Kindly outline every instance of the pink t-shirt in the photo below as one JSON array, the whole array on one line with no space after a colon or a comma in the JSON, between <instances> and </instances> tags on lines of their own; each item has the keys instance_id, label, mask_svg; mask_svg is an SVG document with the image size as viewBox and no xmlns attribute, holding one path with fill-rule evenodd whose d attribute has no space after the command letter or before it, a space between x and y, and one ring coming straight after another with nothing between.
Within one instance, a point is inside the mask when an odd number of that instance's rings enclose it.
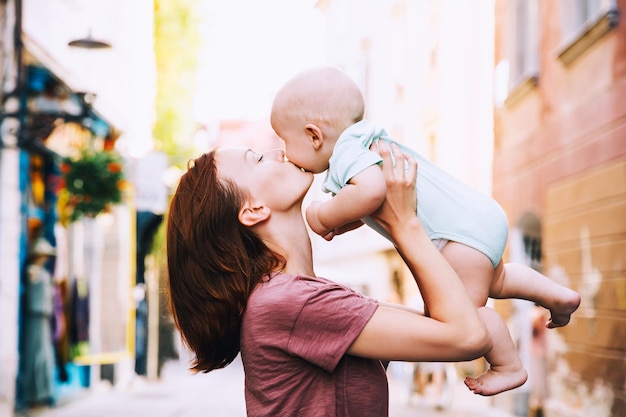
<instances>
[{"instance_id":1,"label":"pink t-shirt","mask_svg":"<svg viewBox=\"0 0 626 417\"><path fill-rule=\"evenodd\" d=\"M245 396L248 416L296 416L300 417L351 416L388 416L388 384L383 364L379 361L347 355L346 351L360 333L378 307L378 302L337 283L321 278L278 274L269 281L258 285L252 293L243 317L241 335L241 352L245 373Z\"/></svg>"}]
</instances>

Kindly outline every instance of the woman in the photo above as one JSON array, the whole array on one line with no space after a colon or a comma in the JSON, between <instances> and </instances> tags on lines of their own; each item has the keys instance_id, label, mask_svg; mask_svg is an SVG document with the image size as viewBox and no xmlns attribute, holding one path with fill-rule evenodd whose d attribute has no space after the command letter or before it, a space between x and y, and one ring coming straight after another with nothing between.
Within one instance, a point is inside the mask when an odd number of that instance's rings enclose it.
<instances>
[{"instance_id":1,"label":"woman","mask_svg":"<svg viewBox=\"0 0 626 417\"><path fill-rule=\"evenodd\" d=\"M388 388L383 361L394 360L410 361L469 360L482 356L491 346L485 327L456 274L430 242L415 215L414 181L418 166L397 149L380 146L388 189L386 201L376 215L396 243L399 252L414 275L430 315L426 317L403 306L382 304L331 281L315 276L310 241L300 205L314 177L286 161L282 150L258 154L248 149L227 149L211 152L196 159L182 178L170 205L167 233L167 247L171 309L184 341L196 356L192 367L194 371L207 372L228 365L240 351L245 371L245 395L248 416L388 416ZM397 160L392 165L391 151Z\"/></svg>"}]
</instances>

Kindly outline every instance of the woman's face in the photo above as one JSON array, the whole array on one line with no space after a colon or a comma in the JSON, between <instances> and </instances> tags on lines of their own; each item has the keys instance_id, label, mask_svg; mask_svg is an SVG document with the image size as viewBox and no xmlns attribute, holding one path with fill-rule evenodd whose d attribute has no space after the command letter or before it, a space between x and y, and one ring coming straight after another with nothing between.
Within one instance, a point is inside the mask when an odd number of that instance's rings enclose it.
<instances>
[{"instance_id":1,"label":"woman's face","mask_svg":"<svg viewBox=\"0 0 626 417\"><path fill-rule=\"evenodd\" d=\"M240 187L247 189L255 199L261 201L273 210L288 209L301 200L309 189L313 180L313 175L300 169L293 164L285 160L285 152L281 149L272 150L261 153L257 153L250 149L244 148L232 148L228 149L220 149L216 153L219 176L231 179Z\"/></svg>"}]
</instances>

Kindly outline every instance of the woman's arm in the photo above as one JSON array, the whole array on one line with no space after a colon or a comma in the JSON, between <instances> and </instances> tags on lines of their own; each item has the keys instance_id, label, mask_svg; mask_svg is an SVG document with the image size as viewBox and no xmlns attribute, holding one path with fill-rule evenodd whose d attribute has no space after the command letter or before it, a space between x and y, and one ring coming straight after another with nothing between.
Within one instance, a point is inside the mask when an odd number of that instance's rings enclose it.
<instances>
[{"instance_id":1,"label":"woman's arm","mask_svg":"<svg viewBox=\"0 0 626 417\"><path fill-rule=\"evenodd\" d=\"M380 207L385 198L385 179L379 166L372 165L353 177L348 184L339 191L332 199L322 202L314 202L306 209L306 220L313 231L327 240L331 240L335 236L360 226L360 219L369 215Z\"/></svg>"},{"instance_id":2,"label":"woman's arm","mask_svg":"<svg viewBox=\"0 0 626 417\"><path fill-rule=\"evenodd\" d=\"M482 356L491 348L491 342L486 329L458 276L430 241L416 215L415 184L417 165L413 158L407 158L395 145L390 149L382 144L379 150L382 157L387 189L386 200L373 216L392 237L398 250L414 277L430 314L427 318L414 312L381 304L368 323L347 352L359 356L378 359L416 361L458 361L469 360ZM396 166L391 163L391 150L396 158ZM405 170L404 159L409 162Z\"/></svg>"}]
</instances>

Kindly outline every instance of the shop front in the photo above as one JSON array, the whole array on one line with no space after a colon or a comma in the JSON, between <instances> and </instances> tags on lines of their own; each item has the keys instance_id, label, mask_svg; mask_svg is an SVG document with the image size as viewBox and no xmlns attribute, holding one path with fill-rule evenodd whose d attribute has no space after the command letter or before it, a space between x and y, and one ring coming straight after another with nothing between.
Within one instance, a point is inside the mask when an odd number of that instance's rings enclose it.
<instances>
[{"instance_id":1,"label":"shop front","mask_svg":"<svg viewBox=\"0 0 626 417\"><path fill-rule=\"evenodd\" d=\"M127 383L134 377L135 343L136 217L134 187L128 187L132 172L131 161L151 146L154 108L153 5L151 1L122 2L5 0L0 2L0 298L0 415L12 415L17 408L68 400L74 393L103 384ZM47 243L49 252L35 269L35 247L44 248ZM49 282L37 287L30 282ZM33 278L49 274L48 279Z\"/></svg>"},{"instance_id":2,"label":"shop front","mask_svg":"<svg viewBox=\"0 0 626 417\"><path fill-rule=\"evenodd\" d=\"M130 361L133 355L134 317L131 289L132 217L127 203L129 190L125 182L124 161L114 147L119 132L92 108L89 94L73 91L51 71L26 54L20 87L3 95L2 129L3 152L13 149L18 158L19 214L18 265L19 277L17 305L18 315L17 343L18 359L15 390L15 409L22 409L57 403L90 386L116 377L115 365ZM11 131L11 122L20 123Z\"/></svg>"}]
</instances>

